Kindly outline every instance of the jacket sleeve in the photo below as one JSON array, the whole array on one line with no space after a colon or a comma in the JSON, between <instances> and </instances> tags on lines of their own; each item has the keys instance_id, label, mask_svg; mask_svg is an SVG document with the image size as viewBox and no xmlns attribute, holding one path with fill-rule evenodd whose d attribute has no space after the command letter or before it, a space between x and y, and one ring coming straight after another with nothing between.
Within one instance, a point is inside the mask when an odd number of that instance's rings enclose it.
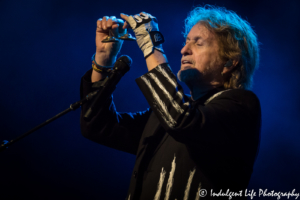
<instances>
[{"instance_id":1,"label":"jacket sleeve","mask_svg":"<svg viewBox=\"0 0 300 200\"><path fill-rule=\"evenodd\" d=\"M111 96L104 105L101 105L99 111L95 113L96 114L89 119L86 119L83 117L86 112L91 104L92 101L87 103L82 106L81 111L80 121L81 127L81 131L83 136L93 141L106 146L133 154L136 154L139 142L145 125L150 115L151 111L152 110L148 109L142 112L130 113L121 113L117 112L113 101L113 97ZM91 92L96 90L91 82L91 74L92 70L90 70L81 78L80 94L82 98Z\"/></svg>"},{"instance_id":2,"label":"jacket sleeve","mask_svg":"<svg viewBox=\"0 0 300 200\"><path fill-rule=\"evenodd\" d=\"M153 111L159 119L161 124L169 134L175 133L174 134L182 132L192 132L192 129L198 129L199 121L201 121L201 116L199 112L196 112L196 109L192 108L188 98L183 92L182 87L178 84L175 76L172 72L168 64L161 64L136 80L139 87L143 93Z\"/></svg>"}]
</instances>

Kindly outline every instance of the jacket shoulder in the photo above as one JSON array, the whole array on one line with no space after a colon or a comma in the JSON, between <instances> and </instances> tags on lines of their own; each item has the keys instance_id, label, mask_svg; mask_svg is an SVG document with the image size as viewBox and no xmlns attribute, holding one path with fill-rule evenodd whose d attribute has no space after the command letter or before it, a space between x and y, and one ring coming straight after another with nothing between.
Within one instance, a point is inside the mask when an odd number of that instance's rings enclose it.
<instances>
[{"instance_id":1,"label":"jacket shoulder","mask_svg":"<svg viewBox=\"0 0 300 200\"><path fill-rule=\"evenodd\" d=\"M260 108L260 102L256 94L253 92L249 90L241 89L229 89L231 90L224 91L219 95L213 99L212 98L211 103L216 103L217 101L224 100L230 100L241 103L246 104L251 107L252 106L259 106Z\"/></svg>"}]
</instances>

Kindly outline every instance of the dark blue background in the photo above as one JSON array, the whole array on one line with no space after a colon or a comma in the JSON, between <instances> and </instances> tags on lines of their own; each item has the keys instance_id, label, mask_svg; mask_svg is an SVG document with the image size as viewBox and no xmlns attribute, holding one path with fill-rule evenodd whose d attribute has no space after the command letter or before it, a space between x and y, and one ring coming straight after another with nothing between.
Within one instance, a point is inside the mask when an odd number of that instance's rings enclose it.
<instances>
[{"instance_id":1,"label":"dark blue background","mask_svg":"<svg viewBox=\"0 0 300 200\"><path fill-rule=\"evenodd\" d=\"M183 1L157 0L144 2L131 0L125 1L66 0L62 1L56 0L0 0L0 29L1 101L0 140L11 140L65 109L72 103L79 100L80 77L91 67L91 57L95 51L95 34L96 20L104 15L114 15L118 17L120 12L135 14L145 10L158 18L160 29L166 40L164 48L174 72L179 70L181 56L180 52L184 40L182 36L184 20L193 6L208 4L223 6L238 13L242 17L248 20L254 28L261 43L261 54L260 69L255 73L253 90L261 100L262 114L262 132L260 152L255 165L249 189L265 189L286 192L294 190L300 193L300 158L299 137L300 127L299 67L300 1L230 0ZM79 119L80 109L66 115L12 146L4 152L0 153L0 199L125 199L135 158L134 156L96 144L82 137L80 131ZM146 109L148 104L135 83L135 78L147 72L143 56L135 42L125 42L121 54L127 54L134 60L131 69L120 82L114 95L118 111L137 111ZM185 93L189 92L185 86Z\"/></svg>"}]
</instances>

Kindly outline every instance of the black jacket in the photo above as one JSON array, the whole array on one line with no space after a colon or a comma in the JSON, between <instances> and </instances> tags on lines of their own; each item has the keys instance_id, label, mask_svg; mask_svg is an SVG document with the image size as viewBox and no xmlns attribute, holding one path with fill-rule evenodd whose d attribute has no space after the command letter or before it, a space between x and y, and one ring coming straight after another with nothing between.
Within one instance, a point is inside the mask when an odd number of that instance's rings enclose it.
<instances>
[{"instance_id":1,"label":"black jacket","mask_svg":"<svg viewBox=\"0 0 300 200\"><path fill-rule=\"evenodd\" d=\"M224 90L223 88L216 88L196 101L192 101L188 96L184 95L181 86L177 83L176 78L167 64L162 64L136 80L151 108L143 112L131 113L118 113L111 98L102 106L100 111L88 121L82 117L90 104L82 106L81 123L81 128L83 136L103 145L137 155L127 199L139 199L143 200L162 199L199 199L199 191L205 189L208 193L204 199L211 199L211 192L219 193L221 189L224 194L227 190L234 191L244 190L248 185L257 153L259 144L261 120L260 102L253 92L241 89ZM90 81L91 69L82 77L81 92L82 97L94 90Z\"/></svg>"}]
</instances>

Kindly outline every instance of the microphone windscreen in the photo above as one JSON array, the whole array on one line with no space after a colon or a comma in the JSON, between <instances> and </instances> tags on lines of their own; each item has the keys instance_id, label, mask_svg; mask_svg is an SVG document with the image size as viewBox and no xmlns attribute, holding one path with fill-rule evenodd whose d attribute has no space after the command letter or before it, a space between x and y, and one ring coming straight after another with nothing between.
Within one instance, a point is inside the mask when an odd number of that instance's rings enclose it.
<instances>
[{"instance_id":1,"label":"microphone windscreen","mask_svg":"<svg viewBox=\"0 0 300 200\"><path fill-rule=\"evenodd\" d=\"M130 66L131 66L132 62L132 60L129 56L125 55L123 55L119 57L118 60L121 60L126 63Z\"/></svg>"},{"instance_id":2,"label":"microphone windscreen","mask_svg":"<svg viewBox=\"0 0 300 200\"><path fill-rule=\"evenodd\" d=\"M128 72L132 63L132 59L130 57L126 55L122 55L122 56L118 58L114 66L114 70L116 70L123 74L123 75L127 72Z\"/></svg>"}]
</instances>

